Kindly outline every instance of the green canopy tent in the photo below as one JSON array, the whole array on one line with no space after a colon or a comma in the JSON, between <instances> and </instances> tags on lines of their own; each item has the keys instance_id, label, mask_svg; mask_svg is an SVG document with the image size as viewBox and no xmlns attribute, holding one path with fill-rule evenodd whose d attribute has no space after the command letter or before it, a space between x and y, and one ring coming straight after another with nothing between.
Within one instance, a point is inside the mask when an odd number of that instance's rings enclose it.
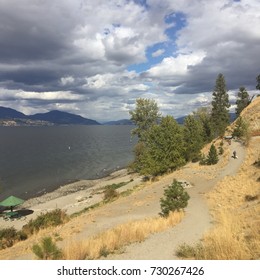
<instances>
[{"instance_id":1,"label":"green canopy tent","mask_svg":"<svg viewBox=\"0 0 260 280\"><path fill-rule=\"evenodd\" d=\"M14 196L10 196L4 200L0 202L0 206L9 207L10 207L11 211L13 211L13 207L14 207L23 203L24 201L24 200Z\"/></svg>"}]
</instances>

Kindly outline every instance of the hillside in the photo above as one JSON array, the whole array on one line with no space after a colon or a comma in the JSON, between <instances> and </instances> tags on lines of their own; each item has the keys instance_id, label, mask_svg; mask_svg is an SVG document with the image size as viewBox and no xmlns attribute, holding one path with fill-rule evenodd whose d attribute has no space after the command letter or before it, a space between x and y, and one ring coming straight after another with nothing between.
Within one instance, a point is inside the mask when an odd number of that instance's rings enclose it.
<instances>
[{"instance_id":1,"label":"hillside","mask_svg":"<svg viewBox=\"0 0 260 280\"><path fill-rule=\"evenodd\" d=\"M224 142L224 154L217 165L209 166L201 166L197 163L189 163L184 167L153 182L144 182L135 174L124 173L101 180L88 182L84 181L66 186L58 191L28 202L24 206L35 211L29 218L37 216L41 211L52 210L58 207L70 214L81 211L83 212L57 228L50 228L41 231L27 240L19 243L8 249L0 250L0 259L31 259L35 257L31 251L31 245L40 241L43 236L51 236L56 240L58 235L57 245L65 251L68 259L92 258L113 259L173 259L180 258L175 254L181 244L185 243L192 247L187 251L192 253L183 252L182 258L213 259L259 259L260 245L259 219L260 207L259 201L260 195L259 188L260 170L256 163L259 165L260 146L260 136L253 136L258 130L259 125L260 99L255 99L242 113L243 118L250 118L252 122L251 130L253 135L247 147L243 146L239 141ZM163 228L157 217L160 210L160 200L167 185L171 184L173 178L190 183L187 189L191 197L183 219L176 227ZM128 182L119 193L127 191L126 195L88 211L82 210L103 200L102 187L121 182ZM119 243L120 238L130 239L130 228L138 232L138 239L133 243L123 247L103 250L100 250ZM10 225L20 227L29 220L11 221ZM231 157L233 148L238 151L238 160ZM159 233L151 232L147 234L153 225L157 225ZM84 250L91 250L92 253L86 254ZM76 188L80 191L74 192L70 191ZM204 243L199 243L202 238ZM115 233L120 232L120 236ZM103 255L98 255L102 251Z\"/></svg>"},{"instance_id":2,"label":"hillside","mask_svg":"<svg viewBox=\"0 0 260 280\"><path fill-rule=\"evenodd\" d=\"M29 116L28 115L29 119L34 120L48 121L48 122L56 124L68 124L87 125L97 125L99 124L97 121L89 119L83 118L82 116L69 113L56 110L45 113L41 113Z\"/></svg>"},{"instance_id":3,"label":"hillside","mask_svg":"<svg viewBox=\"0 0 260 280\"><path fill-rule=\"evenodd\" d=\"M257 97L257 98L253 100L251 104L242 111L241 116L244 118L248 121L250 125L250 129L252 136L260 136L260 97Z\"/></svg>"},{"instance_id":4,"label":"hillside","mask_svg":"<svg viewBox=\"0 0 260 280\"><path fill-rule=\"evenodd\" d=\"M18 118L22 119L27 117L26 115L13 109L5 107L0 106L0 119L13 119Z\"/></svg>"}]
</instances>

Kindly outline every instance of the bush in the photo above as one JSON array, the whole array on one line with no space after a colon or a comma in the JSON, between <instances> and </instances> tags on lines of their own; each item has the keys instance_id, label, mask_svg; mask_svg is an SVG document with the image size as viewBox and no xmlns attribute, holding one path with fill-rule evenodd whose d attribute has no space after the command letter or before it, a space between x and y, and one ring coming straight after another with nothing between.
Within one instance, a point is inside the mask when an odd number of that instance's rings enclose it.
<instances>
[{"instance_id":1,"label":"bush","mask_svg":"<svg viewBox=\"0 0 260 280\"><path fill-rule=\"evenodd\" d=\"M33 253L40 259L43 260L57 260L62 258L62 252L52 240L52 238L50 237L46 237L42 239L40 245L38 244L34 244L32 248Z\"/></svg>"},{"instance_id":2,"label":"bush","mask_svg":"<svg viewBox=\"0 0 260 280\"><path fill-rule=\"evenodd\" d=\"M244 118L240 117L236 120L236 125L233 132L232 136L235 137L237 137L243 140L247 146L251 136L250 132L249 125L248 121L243 119Z\"/></svg>"},{"instance_id":3,"label":"bush","mask_svg":"<svg viewBox=\"0 0 260 280\"><path fill-rule=\"evenodd\" d=\"M44 214L39 215L36 219L32 220L30 220L27 224L23 226L23 231L30 235L34 233L34 232L38 232L41 229L57 226L64 223L69 219L67 215L63 210L59 209L55 209L54 211L48 212Z\"/></svg>"},{"instance_id":4,"label":"bush","mask_svg":"<svg viewBox=\"0 0 260 280\"><path fill-rule=\"evenodd\" d=\"M186 259L201 259L202 251L203 251L203 247L201 243L199 243L193 246L189 245L185 243L179 246L176 252L176 254L179 258Z\"/></svg>"},{"instance_id":5,"label":"bush","mask_svg":"<svg viewBox=\"0 0 260 280\"><path fill-rule=\"evenodd\" d=\"M168 213L175 211L179 211L184 208L187 207L190 196L188 194L183 188L181 183L176 180L174 180L172 184L164 191L164 198L161 198L160 203L161 201L161 207L162 213L161 211L160 215L166 217L170 214Z\"/></svg>"},{"instance_id":6,"label":"bush","mask_svg":"<svg viewBox=\"0 0 260 280\"><path fill-rule=\"evenodd\" d=\"M203 154L202 153L199 163L201 165L207 165L207 159L205 155Z\"/></svg>"},{"instance_id":7,"label":"bush","mask_svg":"<svg viewBox=\"0 0 260 280\"><path fill-rule=\"evenodd\" d=\"M260 158L259 156L258 160L255 161L253 165L257 167L260 167Z\"/></svg>"},{"instance_id":8,"label":"bush","mask_svg":"<svg viewBox=\"0 0 260 280\"><path fill-rule=\"evenodd\" d=\"M117 197L118 197L119 194L118 193L115 188L111 185L112 186L107 186L104 192L104 199L105 201L109 201Z\"/></svg>"},{"instance_id":9,"label":"bush","mask_svg":"<svg viewBox=\"0 0 260 280\"><path fill-rule=\"evenodd\" d=\"M257 195L253 195L255 196L251 195L246 195L245 197L245 201L253 201L258 199L260 197Z\"/></svg>"},{"instance_id":10,"label":"bush","mask_svg":"<svg viewBox=\"0 0 260 280\"><path fill-rule=\"evenodd\" d=\"M220 147L219 145L218 150L219 155L223 155L224 151L223 147L221 145Z\"/></svg>"},{"instance_id":11,"label":"bush","mask_svg":"<svg viewBox=\"0 0 260 280\"><path fill-rule=\"evenodd\" d=\"M18 231L13 227L9 227L11 228L8 228L0 230L0 249L4 249L8 247L12 247L16 242L27 239L27 235L22 231Z\"/></svg>"},{"instance_id":12,"label":"bush","mask_svg":"<svg viewBox=\"0 0 260 280\"><path fill-rule=\"evenodd\" d=\"M213 165L217 163L219 159L218 158L217 150L216 149L214 145L212 144L210 148L210 149L207 159L207 164L209 165Z\"/></svg>"}]
</instances>

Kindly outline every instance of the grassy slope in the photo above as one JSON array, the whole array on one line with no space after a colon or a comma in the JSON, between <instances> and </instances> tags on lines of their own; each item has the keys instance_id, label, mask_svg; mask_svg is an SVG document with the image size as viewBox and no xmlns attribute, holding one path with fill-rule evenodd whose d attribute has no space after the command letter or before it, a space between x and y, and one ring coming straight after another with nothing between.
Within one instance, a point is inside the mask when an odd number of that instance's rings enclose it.
<instances>
[{"instance_id":1,"label":"grassy slope","mask_svg":"<svg viewBox=\"0 0 260 280\"><path fill-rule=\"evenodd\" d=\"M235 176L227 176L215 186L208 196L209 205L216 225L204 236L203 242L194 247L186 246L181 246L179 252L181 257L185 258L206 259L217 259L221 260L232 259L260 259L260 186L259 182L260 178L260 168L253 164L260 159L260 98L258 98L253 102L242 112L241 116L248 120L252 137L246 149L246 157L237 175ZM230 128L234 127L234 123Z\"/></svg>"}]
</instances>

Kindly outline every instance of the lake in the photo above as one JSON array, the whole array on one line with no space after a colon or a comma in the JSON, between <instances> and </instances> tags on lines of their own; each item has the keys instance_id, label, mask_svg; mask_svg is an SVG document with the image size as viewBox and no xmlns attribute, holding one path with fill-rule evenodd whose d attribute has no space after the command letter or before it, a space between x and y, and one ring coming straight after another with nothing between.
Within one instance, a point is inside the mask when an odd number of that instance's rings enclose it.
<instances>
[{"instance_id":1,"label":"lake","mask_svg":"<svg viewBox=\"0 0 260 280\"><path fill-rule=\"evenodd\" d=\"M131 131L134 126L110 126L98 125L96 126L60 126L38 127L0 127L0 200L10 195L18 196L24 199L40 195L46 192L53 190L62 185L71 182L82 179L94 179L103 177L116 170L124 168L134 159L133 150L136 140L131 138Z\"/></svg>"}]
</instances>

